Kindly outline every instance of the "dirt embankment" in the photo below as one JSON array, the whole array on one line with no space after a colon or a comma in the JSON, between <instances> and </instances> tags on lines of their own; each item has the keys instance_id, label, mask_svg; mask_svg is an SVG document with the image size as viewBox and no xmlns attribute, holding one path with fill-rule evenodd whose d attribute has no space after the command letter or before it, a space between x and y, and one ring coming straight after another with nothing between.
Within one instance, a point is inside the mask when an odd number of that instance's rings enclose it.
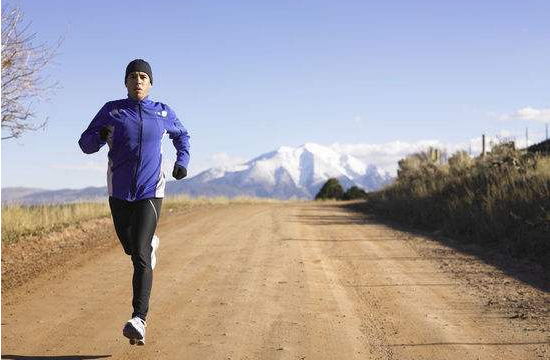
<instances>
[{"instance_id":1,"label":"dirt embankment","mask_svg":"<svg viewBox=\"0 0 550 360\"><path fill-rule=\"evenodd\" d=\"M42 235L29 236L16 242L2 242L2 290L6 291L19 286L40 275L53 271L72 270L84 254L89 257L93 257L117 244L111 218L102 218L83 222L77 225L68 227L61 231L57 231Z\"/></svg>"},{"instance_id":2,"label":"dirt embankment","mask_svg":"<svg viewBox=\"0 0 550 360\"><path fill-rule=\"evenodd\" d=\"M2 242L2 291L6 292L41 276L58 276L115 247L119 244L114 228L111 216L87 221L83 221L59 231L25 237L16 242ZM162 220L167 216L182 215L201 208L227 206L227 204L198 204L188 208L168 209Z\"/></svg>"}]
</instances>

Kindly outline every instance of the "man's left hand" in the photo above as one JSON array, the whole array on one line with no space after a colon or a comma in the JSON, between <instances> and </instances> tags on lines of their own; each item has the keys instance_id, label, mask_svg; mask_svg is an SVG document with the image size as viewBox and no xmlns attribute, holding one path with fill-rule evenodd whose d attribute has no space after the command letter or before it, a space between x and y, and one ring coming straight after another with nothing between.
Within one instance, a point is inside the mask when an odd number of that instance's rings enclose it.
<instances>
[{"instance_id":1,"label":"man's left hand","mask_svg":"<svg viewBox=\"0 0 550 360\"><path fill-rule=\"evenodd\" d=\"M175 164L174 167L172 175L176 180L179 180L186 177L187 175L187 169L184 167L177 164Z\"/></svg>"}]
</instances>

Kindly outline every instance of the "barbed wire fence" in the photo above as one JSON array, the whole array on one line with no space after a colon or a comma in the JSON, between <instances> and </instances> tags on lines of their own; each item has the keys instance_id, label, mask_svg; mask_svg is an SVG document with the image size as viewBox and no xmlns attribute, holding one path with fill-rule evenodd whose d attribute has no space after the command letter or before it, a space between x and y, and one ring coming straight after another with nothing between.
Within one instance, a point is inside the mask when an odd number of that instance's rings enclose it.
<instances>
[{"instance_id":1,"label":"barbed wire fence","mask_svg":"<svg viewBox=\"0 0 550 360\"><path fill-rule=\"evenodd\" d=\"M514 133L508 132L492 136L487 136L486 134L482 134L481 141L481 149L480 153L488 152L494 146L504 142L513 142L516 149L525 149L532 145L548 140L548 124L543 124L545 125L543 129L539 127L534 129L525 126L525 130L521 133L517 132ZM472 155L471 150L469 150L470 155Z\"/></svg>"},{"instance_id":2,"label":"barbed wire fence","mask_svg":"<svg viewBox=\"0 0 550 360\"><path fill-rule=\"evenodd\" d=\"M547 123L543 123L542 126L535 126L525 127L524 131L518 132L502 131L498 134L484 133L477 137L462 142L454 143L442 143L437 141L431 144L425 144L409 154L403 156L403 158L414 154L422 154L434 158L434 161L441 164L445 164L452 155L458 152L466 152L471 158L481 156L491 151L492 148L499 144L512 142L515 149L526 149L530 146L541 143L549 139L549 127Z\"/></svg>"}]
</instances>

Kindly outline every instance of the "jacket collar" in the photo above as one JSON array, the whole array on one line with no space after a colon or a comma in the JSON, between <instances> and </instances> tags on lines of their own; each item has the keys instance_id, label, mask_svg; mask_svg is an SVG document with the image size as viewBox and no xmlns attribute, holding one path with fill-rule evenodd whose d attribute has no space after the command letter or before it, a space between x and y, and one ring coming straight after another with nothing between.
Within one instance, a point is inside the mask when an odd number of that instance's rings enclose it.
<instances>
[{"instance_id":1,"label":"jacket collar","mask_svg":"<svg viewBox=\"0 0 550 360\"><path fill-rule=\"evenodd\" d=\"M137 104L146 105L152 103L152 100L149 99L149 96L147 96L143 99L139 101L132 98L128 95L127 96L126 102L127 101L132 104L137 105Z\"/></svg>"}]
</instances>

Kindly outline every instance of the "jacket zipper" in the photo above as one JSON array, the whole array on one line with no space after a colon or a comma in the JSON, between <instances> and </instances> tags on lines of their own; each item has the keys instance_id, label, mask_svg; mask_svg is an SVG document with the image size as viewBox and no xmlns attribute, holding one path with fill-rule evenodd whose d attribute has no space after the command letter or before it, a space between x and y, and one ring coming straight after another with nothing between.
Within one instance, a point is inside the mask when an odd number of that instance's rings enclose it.
<instances>
[{"instance_id":1,"label":"jacket zipper","mask_svg":"<svg viewBox=\"0 0 550 360\"><path fill-rule=\"evenodd\" d=\"M141 153L142 139L143 123L141 111L141 104L138 104L138 108L140 121L139 145L138 148L138 160L136 168L134 173L134 177L131 192L132 199L135 199L137 188L136 190L137 184L137 180L138 170L140 166L141 160Z\"/></svg>"}]
</instances>

